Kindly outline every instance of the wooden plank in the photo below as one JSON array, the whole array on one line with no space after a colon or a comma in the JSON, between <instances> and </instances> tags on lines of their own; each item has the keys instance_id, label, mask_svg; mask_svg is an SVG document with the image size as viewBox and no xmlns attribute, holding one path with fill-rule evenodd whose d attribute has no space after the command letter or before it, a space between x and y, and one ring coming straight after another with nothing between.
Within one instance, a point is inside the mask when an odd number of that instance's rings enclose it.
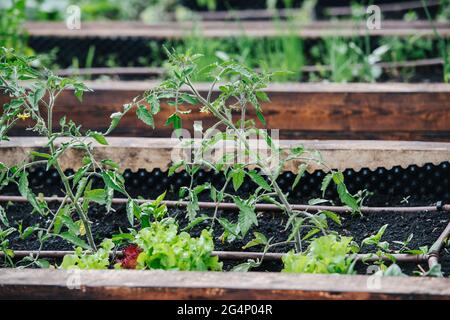
<instances>
[{"instance_id":1,"label":"wooden plank","mask_svg":"<svg viewBox=\"0 0 450 320\"><path fill-rule=\"evenodd\" d=\"M135 37L157 39L175 39L198 34L207 38L217 38L242 36L261 37L269 37L293 34L306 38L317 38L329 36L336 36L351 37L356 35L385 36L415 36L434 37L434 32L428 21L422 21L409 23L404 21L387 21L382 22L382 29L367 29L365 22L358 24L349 21L337 22L313 22L309 24L296 24L280 21L241 21L237 22L223 21L185 22L175 22L152 24L146 24L138 22L125 22L121 21L109 22L83 22L80 30L72 30L67 28L64 22L25 22L25 28L31 37L95 38ZM439 34L446 37L450 36L450 23L443 22L435 24Z\"/></svg>"},{"instance_id":2,"label":"wooden plank","mask_svg":"<svg viewBox=\"0 0 450 320\"><path fill-rule=\"evenodd\" d=\"M294 140L288 141L282 140L279 145L286 150L296 146L302 145L309 150L319 150L324 162L330 167L341 170L352 168L356 170L363 168L375 169L379 167L390 168L398 165L405 168L413 164L421 166L427 163L439 164L450 159L450 143L412 142L380 141L312 141ZM134 171L141 169L152 170L156 168L167 170L173 159L173 155L179 156L185 154L186 150L182 149L176 139L146 138L108 138L109 146L95 144L94 155L100 159L111 159L117 162L123 170L128 168ZM20 137L13 137L10 141L0 142L0 161L10 166L25 160L31 150L42 150L46 140L42 138ZM75 150L68 150L59 158L62 168L68 168L77 169L82 162L83 154ZM295 161L291 161L285 165L285 170L297 172L299 163ZM308 169L312 171L325 168L317 165L311 165ZM65 140L57 140L61 142Z\"/></svg>"},{"instance_id":3,"label":"wooden plank","mask_svg":"<svg viewBox=\"0 0 450 320\"><path fill-rule=\"evenodd\" d=\"M383 12L395 12L412 10L417 9L422 10L424 2L420 0L415 0L413 1L407 1L390 3L380 4L378 5L382 13ZM348 15L352 15L352 7L346 6L348 7L343 6L339 7L331 7L326 9L327 13L332 16ZM441 6L441 0L429 0L425 2L427 7L436 6Z\"/></svg>"},{"instance_id":4,"label":"wooden plank","mask_svg":"<svg viewBox=\"0 0 450 320\"><path fill-rule=\"evenodd\" d=\"M267 9L243 9L239 10L217 11L195 12L198 15L204 20L242 20L249 19L253 20L260 19L272 19L276 17L294 17L303 11L301 9L291 8L285 9L277 9L273 10ZM423 8L422 1L409 1L397 3L380 4L378 5L383 13L390 12L395 12L419 9ZM333 7L323 8L321 11L326 15L339 16L352 14L352 7L340 7ZM441 0L428 0L427 3L428 7L440 5Z\"/></svg>"},{"instance_id":5,"label":"wooden plank","mask_svg":"<svg viewBox=\"0 0 450 320\"><path fill-rule=\"evenodd\" d=\"M169 299L183 300L194 299L327 299L335 300L355 299L450 299L450 279L415 277L378 277L362 276L289 274L281 273L265 273L201 272L106 270L70 271L42 269L35 270L1 269L0 274L0 299L34 299L38 298L53 299L152 299L160 300ZM76 284L79 279L79 286L71 289L67 286Z\"/></svg>"},{"instance_id":6,"label":"wooden plank","mask_svg":"<svg viewBox=\"0 0 450 320\"><path fill-rule=\"evenodd\" d=\"M262 104L268 129L280 129L280 138L291 139L366 139L450 141L450 84L361 84L286 83L270 85L266 90L272 102ZM123 104L128 103L142 92L155 86L158 82L150 81L109 81L87 83L95 92L86 93L82 104L77 100L70 91L63 92L57 102L54 119L57 127L58 119L64 115L87 128L102 131L107 130L110 115L122 109ZM127 136L168 137L172 134L172 129L164 125L173 110L164 103L161 111L155 118L156 130L153 130L137 119L134 112L127 113L113 135ZM194 121L202 121L204 129L210 127L215 121L209 114L199 112L194 108L193 112L184 116L184 127L192 131ZM28 135L32 133L24 130L28 122L19 122L10 135ZM205 95L209 89L209 84L198 84L201 93ZM5 103L8 98L0 95L0 104ZM254 110L249 110L249 116L254 117Z\"/></svg>"}]
</instances>

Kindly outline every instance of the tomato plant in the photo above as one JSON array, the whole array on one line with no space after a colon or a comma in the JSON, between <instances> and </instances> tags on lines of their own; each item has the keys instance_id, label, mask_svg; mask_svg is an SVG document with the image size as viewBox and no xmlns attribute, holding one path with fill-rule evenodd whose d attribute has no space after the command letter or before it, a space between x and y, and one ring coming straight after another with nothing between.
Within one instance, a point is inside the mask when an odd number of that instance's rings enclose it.
<instances>
[{"instance_id":1,"label":"tomato plant","mask_svg":"<svg viewBox=\"0 0 450 320\"><path fill-rule=\"evenodd\" d=\"M48 70L39 70L33 67L34 58L20 56L11 49L1 48L0 63L0 90L11 98L3 107L3 112L0 119L0 140L8 140L8 132L17 122L27 120L30 124L29 129L38 135L46 138L46 151L30 153L28 158L22 163L9 167L0 162L0 189L11 183L16 184L20 193L32 205L34 212L50 219L49 225L45 228L34 228L38 233L41 250L45 242L52 237L59 237L85 249L96 251L96 245L88 215L89 203L105 204L109 212L114 191L119 192L128 197L118 165L108 159L97 159L92 152L94 142L104 145L108 144L106 137L117 125L114 114L109 130L104 133L84 129L65 117L53 119L55 104L62 91L72 90L77 98L81 100L84 92L90 91L83 83L76 80L56 76ZM44 166L46 170L55 169L63 185L64 199L56 210L50 208L45 201L41 201L30 189L27 170L34 166ZM75 150L82 153L83 159L79 170L73 175L67 175L61 167L60 158L69 150ZM93 189L93 177L101 177L106 187L99 189ZM35 263L40 259L38 255L32 258L28 257L30 263ZM54 124L57 120L61 129L55 131ZM7 216L1 214L4 225ZM2 207L0 213L5 213Z\"/></svg>"},{"instance_id":2,"label":"tomato plant","mask_svg":"<svg viewBox=\"0 0 450 320\"><path fill-rule=\"evenodd\" d=\"M286 228L291 228L297 251L301 251L301 233L307 228L327 235L326 220L331 217L337 218L333 213L321 212L314 214L306 211L294 210L288 200L288 195L280 188L277 179L287 161L295 161L299 163L299 172L295 184L299 182L308 165L313 162L325 165L318 154L305 149L301 146L291 149L286 155L266 131L259 129L256 123L266 124L261 103L270 101L264 90L274 73L258 73L234 61L221 62L199 69L197 63L200 56L189 52L185 54L167 50L172 76L157 87L134 99L132 104L137 110L137 117L154 129L154 116L160 111L162 101L173 107L173 113L167 120L166 125L173 126L176 134L181 134L183 116L191 112L191 108L195 107L212 115L217 120L204 134L200 144L196 146L191 161L184 159L172 164L169 175L182 168L191 176L191 186L181 190L180 196L185 197L190 203L187 208L187 217L192 221L198 220L198 194L209 189L213 201L217 203L213 216L199 219L210 219L212 228L216 222L223 227L225 238L243 238L251 228L259 224L255 210L255 204L262 201L274 203L282 209L288 218ZM343 173L328 168L330 172L323 180L322 189L324 193L330 183L335 183L341 201L358 213L361 202L349 193L344 183ZM194 185L195 175L201 167L206 167L224 175L225 181L223 187L218 190L209 183ZM233 201L239 209L237 223L217 216L218 204L226 199ZM247 175L257 186L255 191L247 200L225 191L230 183L233 187L234 191L238 191ZM234 142L240 149L229 152L225 150L221 158L215 161L202 155L211 153L217 142ZM206 74L212 81L209 92L204 96L199 93L192 80L200 74ZM271 152L270 157L263 156L250 145L252 134L261 137ZM254 111L256 119L249 118L250 110ZM219 90L218 97L212 94L217 86ZM273 158L280 159L274 164L269 160ZM193 130L203 129L199 126Z\"/></svg>"}]
</instances>

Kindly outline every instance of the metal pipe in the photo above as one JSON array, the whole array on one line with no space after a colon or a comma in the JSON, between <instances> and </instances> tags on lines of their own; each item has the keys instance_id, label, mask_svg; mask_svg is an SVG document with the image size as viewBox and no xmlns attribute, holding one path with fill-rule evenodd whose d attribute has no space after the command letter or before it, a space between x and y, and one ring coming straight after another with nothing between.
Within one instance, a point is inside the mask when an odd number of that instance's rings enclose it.
<instances>
[{"instance_id":1,"label":"metal pipe","mask_svg":"<svg viewBox=\"0 0 450 320\"><path fill-rule=\"evenodd\" d=\"M439 255L439 253L443 247L444 245L445 240L450 237L450 221L444 230L435 242L431 247L429 252L432 254Z\"/></svg>"},{"instance_id":2,"label":"metal pipe","mask_svg":"<svg viewBox=\"0 0 450 320\"><path fill-rule=\"evenodd\" d=\"M434 242L429 251L428 264L429 269L432 269L435 265L439 264L439 256L440 252L443 247L445 240L449 238L450 236L450 223L449 223L441 234L435 242Z\"/></svg>"},{"instance_id":3,"label":"metal pipe","mask_svg":"<svg viewBox=\"0 0 450 320\"><path fill-rule=\"evenodd\" d=\"M436 255L429 255L428 261L428 265L429 269L432 269L435 265L439 264L439 259L438 261L439 257Z\"/></svg>"},{"instance_id":4,"label":"metal pipe","mask_svg":"<svg viewBox=\"0 0 450 320\"><path fill-rule=\"evenodd\" d=\"M444 245L445 240L449 238L450 236L450 221L449 223L444 230L440 235L436 241L434 242L429 251L428 265L429 269L433 268L435 265L439 264L439 255Z\"/></svg>"},{"instance_id":5,"label":"metal pipe","mask_svg":"<svg viewBox=\"0 0 450 320\"><path fill-rule=\"evenodd\" d=\"M236 260L261 259L264 255L264 260L269 261L280 261L285 253L270 253L254 252L222 251L213 251L211 255L217 256L222 260ZM392 254L391 256L400 262L415 262L419 263L429 260L429 255ZM374 254L356 254L356 258L358 261L373 262L380 260L386 261L390 261L389 257L383 256L380 257ZM73 251L41 251L39 256L43 258L62 258L66 255L75 253ZM36 256L40 251L23 251L19 250L14 252L16 257L21 258L28 256ZM123 255L123 251L117 251L110 254L115 254L119 257ZM0 252L0 257L4 256L4 252Z\"/></svg>"},{"instance_id":6,"label":"metal pipe","mask_svg":"<svg viewBox=\"0 0 450 320\"><path fill-rule=\"evenodd\" d=\"M450 212L450 205L445 205L439 206L434 206L402 207L361 207L361 213L380 213L387 212L406 213L429 212ZM348 213L353 212L351 208L344 206L315 206L300 204L292 204L292 210L315 212L322 211L332 211L338 213ZM256 211L271 211L278 212L283 210L283 209L273 204L256 204L255 207ZM0 202L28 202L27 198L19 196L0 196ZM186 201L165 200L161 202L169 207L185 207L190 203ZM218 208L224 210L238 210L237 204L231 203L225 203L223 202L218 204ZM215 202L199 202L199 207L205 209L217 207ZM48 202L62 202L63 197L42 197L41 200ZM121 198L115 198L111 200L113 204L126 204L129 199ZM136 199L135 201L140 204L155 201L151 199Z\"/></svg>"},{"instance_id":7,"label":"metal pipe","mask_svg":"<svg viewBox=\"0 0 450 320\"><path fill-rule=\"evenodd\" d=\"M411 1L391 3L383 4L379 5L381 12L393 12L409 10L418 9L422 9L424 4L420 1L416 0L417 1ZM351 15L352 13L352 7L349 6L345 7L331 7L327 8L328 14L332 16ZM440 5L440 0L429 0L427 3L427 7Z\"/></svg>"}]
</instances>

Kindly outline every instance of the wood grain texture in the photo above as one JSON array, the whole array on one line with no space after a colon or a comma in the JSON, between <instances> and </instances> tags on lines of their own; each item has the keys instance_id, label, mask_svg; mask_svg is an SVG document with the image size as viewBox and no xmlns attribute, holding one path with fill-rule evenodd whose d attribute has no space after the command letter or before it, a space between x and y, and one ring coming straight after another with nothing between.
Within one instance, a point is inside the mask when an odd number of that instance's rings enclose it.
<instances>
[{"instance_id":1,"label":"wood grain texture","mask_svg":"<svg viewBox=\"0 0 450 320\"><path fill-rule=\"evenodd\" d=\"M450 85L437 84L315 84L288 83L270 85L267 90L271 102L262 104L268 128L280 130L280 137L287 139L369 139L450 141ZM77 100L70 91L63 92L58 101L55 110L55 125L58 126L58 119L64 115L87 128L105 132L109 124L109 118L111 114L122 109L123 104L128 103L142 92L155 86L157 81L141 82L108 81L87 83L95 91L86 93L82 104ZM155 118L156 130L153 130L136 118L134 112L127 113L113 135L126 136L171 137L172 129L163 125L172 112L172 108L163 103L161 112ZM197 120L202 121L204 129L210 127L215 121L209 114L199 112L194 107L192 112L183 117L183 126L192 132L193 122ZM10 135L28 135L32 133L24 130L28 122L19 122ZM199 84L200 93L206 94L209 84ZM0 97L0 104L7 102L7 97ZM249 110L249 116L254 117L254 110Z\"/></svg>"},{"instance_id":2,"label":"wood grain texture","mask_svg":"<svg viewBox=\"0 0 450 320\"><path fill-rule=\"evenodd\" d=\"M382 29L367 29L365 23L357 24L351 21L333 22L313 22L309 24L291 24L281 21L241 21L237 22L229 21L177 22L171 22L152 24L146 24L138 22L83 22L80 30L71 30L67 28L64 22L25 22L25 27L31 37L35 36L75 38L102 38L135 37L154 39L172 39L181 38L192 35L194 30L207 38L217 38L243 36L260 37L271 37L294 34L306 38L316 38L332 36L352 37L356 35L385 36L419 36L433 37L434 33L428 21L407 22L387 20L382 22ZM440 35L445 37L450 36L450 23L435 23Z\"/></svg>"},{"instance_id":3,"label":"wood grain texture","mask_svg":"<svg viewBox=\"0 0 450 320\"><path fill-rule=\"evenodd\" d=\"M73 272L45 269L33 270L1 269L0 274L0 299L33 299L37 298L54 299L171 299L181 300L196 299L330 299L334 300L353 299L450 299L450 279L402 277L389 277L375 278L367 276L319 275L273 273L191 272L163 271L140 271L96 270ZM69 289L68 284L73 283L74 276L80 280L79 289Z\"/></svg>"},{"instance_id":4,"label":"wood grain texture","mask_svg":"<svg viewBox=\"0 0 450 320\"><path fill-rule=\"evenodd\" d=\"M332 168L342 170L349 168L357 170L364 168L375 169L379 167L390 168L398 165L404 168L413 164L421 166L427 163L439 164L450 159L450 143L422 142L372 141L333 141L281 140L279 145L286 151L295 146L303 145L306 149L319 151L325 163ZM103 146L95 143L94 154L98 159L111 159L118 163L122 169L130 169L134 171L141 169L152 170L156 168L167 170L175 156L182 156L190 153L181 147L176 139L164 138L129 138L125 139L116 137L108 138L109 146ZM46 139L42 138L22 137L14 137L9 142L0 142L0 161L10 166L24 161L32 150L46 151L44 147ZM63 168L77 169L82 162L83 153L72 149L65 152L60 158L60 163ZM283 169L296 172L300 163L296 161L289 161ZM307 170L311 172L317 169L327 170L316 164L311 163ZM57 140L58 144L65 140Z\"/></svg>"}]
</instances>

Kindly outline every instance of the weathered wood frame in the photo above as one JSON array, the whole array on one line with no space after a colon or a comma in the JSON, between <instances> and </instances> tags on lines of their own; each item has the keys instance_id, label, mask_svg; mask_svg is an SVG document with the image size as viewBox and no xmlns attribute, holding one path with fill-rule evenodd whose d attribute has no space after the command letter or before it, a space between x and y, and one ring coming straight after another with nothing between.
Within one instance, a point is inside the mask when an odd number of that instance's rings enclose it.
<instances>
[{"instance_id":1,"label":"weathered wood frame","mask_svg":"<svg viewBox=\"0 0 450 320\"><path fill-rule=\"evenodd\" d=\"M316 84L287 83L270 85L266 91L272 101L262 104L268 129L280 129L280 139L358 139L450 141L450 85L442 84ZM70 91L63 92L57 101L54 111L55 126L58 126L58 119L64 115L87 128L104 132L108 128L111 114L120 110L135 97L154 87L158 82L116 81L87 83L95 91L86 93L81 104ZM152 129L137 119L134 112L129 111L113 134L123 136L170 137L173 129L164 125L173 110L164 103L161 111L155 118L156 131ZM215 122L211 115L199 112L197 107L192 112L183 116L183 126L192 131L194 121L202 121L204 129L209 127ZM29 123L21 121L11 130L10 135L29 135L33 133L24 130ZM206 94L209 88L209 84L198 84L200 94ZM5 96L0 96L0 106L9 99ZM249 116L254 117L254 111L249 109Z\"/></svg>"},{"instance_id":2,"label":"weathered wood frame","mask_svg":"<svg viewBox=\"0 0 450 320\"><path fill-rule=\"evenodd\" d=\"M334 300L349 299L450 299L450 279L404 277L385 277L363 276L287 274L283 273L240 273L206 272L144 271L93 270L87 271L40 270L32 269L0 269L0 299L176 299L180 300L195 299L330 299ZM283 148L288 148L301 142L310 148L319 149L325 156L325 161L332 161L332 166L340 169L350 167L358 168L397 165L419 164L445 161L450 158L450 143L393 142L379 141L346 141L282 141ZM174 142L167 139L130 138L125 141L121 138L109 138L110 146L96 146L95 151L99 156L112 158L124 166L134 169L159 167L165 169L170 160L169 155ZM24 159L29 151L43 148L44 138L14 138L10 141L0 143L0 161L8 163ZM69 153L60 159L65 167L71 167L80 155ZM79 287L69 289L80 279Z\"/></svg>"},{"instance_id":3,"label":"weathered wood frame","mask_svg":"<svg viewBox=\"0 0 450 320\"><path fill-rule=\"evenodd\" d=\"M338 275L317 275L274 273L190 272L164 271L128 271L110 270L70 271L41 269L31 270L0 269L0 299L151 299L156 300L173 299L177 300L204 299L326 299L336 300L349 299L356 300L375 299L450 299L450 279L402 277L381 277L357 275L352 276Z\"/></svg>"},{"instance_id":4,"label":"weathered wood frame","mask_svg":"<svg viewBox=\"0 0 450 320\"><path fill-rule=\"evenodd\" d=\"M364 168L375 169L381 167L388 169L398 165L404 168L414 164L420 166L429 163L438 164L450 160L450 143L426 142L366 141L319 141L297 140L280 140L279 144L285 150L302 145L308 150L316 150L320 152L324 163L332 168L342 170L349 168L357 170ZM95 144L94 155L100 159L111 159L117 162L122 169L130 169L134 171L141 169L152 170L156 168L167 170L172 161L172 155L181 156L186 153L177 139L163 138L131 138L109 137L107 146ZM8 165L14 165L23 161L29 156L30 151L42 151L46 142L46 138L32 137L13 137L8 141L0 142L0 161ZM65 168L77 169L82 162L83 153L70 148L59 158L61 166ZM285 169L296 173L299 163L291 161L285 165ZM311 163L309 171L317 169L327 169Z\"/></svg>"},{"instance_id":5,"label":"weathered wood frame","mask_svg":"<svg viewBox=\"0 0 450 320\"><path fill-rule=\"evenodd\" d=\"M428 21L422 21L408 22L392 20L383 20L382 29L368 29L364 21L358 24L353 21L316 21L309 24L299 24L295 25L281 21L205 21L197 23L187 22L174 22L151 24L146 24L138 22L83 22L81 30L71 30L67 28L64 22L25 22L25 28L30 36L76 38L102 38L135 37L153 39L177 39L192 35L194 30L204 38L220 38L244 36L257 37L273 37L294 34L304 38L315 38L335 36L347 37L362 36L414 36L435 37L434 32ZM446 37L450 36L450 25L446 23L435 23L439 35Z\"/></svg>"}]
</instances>

